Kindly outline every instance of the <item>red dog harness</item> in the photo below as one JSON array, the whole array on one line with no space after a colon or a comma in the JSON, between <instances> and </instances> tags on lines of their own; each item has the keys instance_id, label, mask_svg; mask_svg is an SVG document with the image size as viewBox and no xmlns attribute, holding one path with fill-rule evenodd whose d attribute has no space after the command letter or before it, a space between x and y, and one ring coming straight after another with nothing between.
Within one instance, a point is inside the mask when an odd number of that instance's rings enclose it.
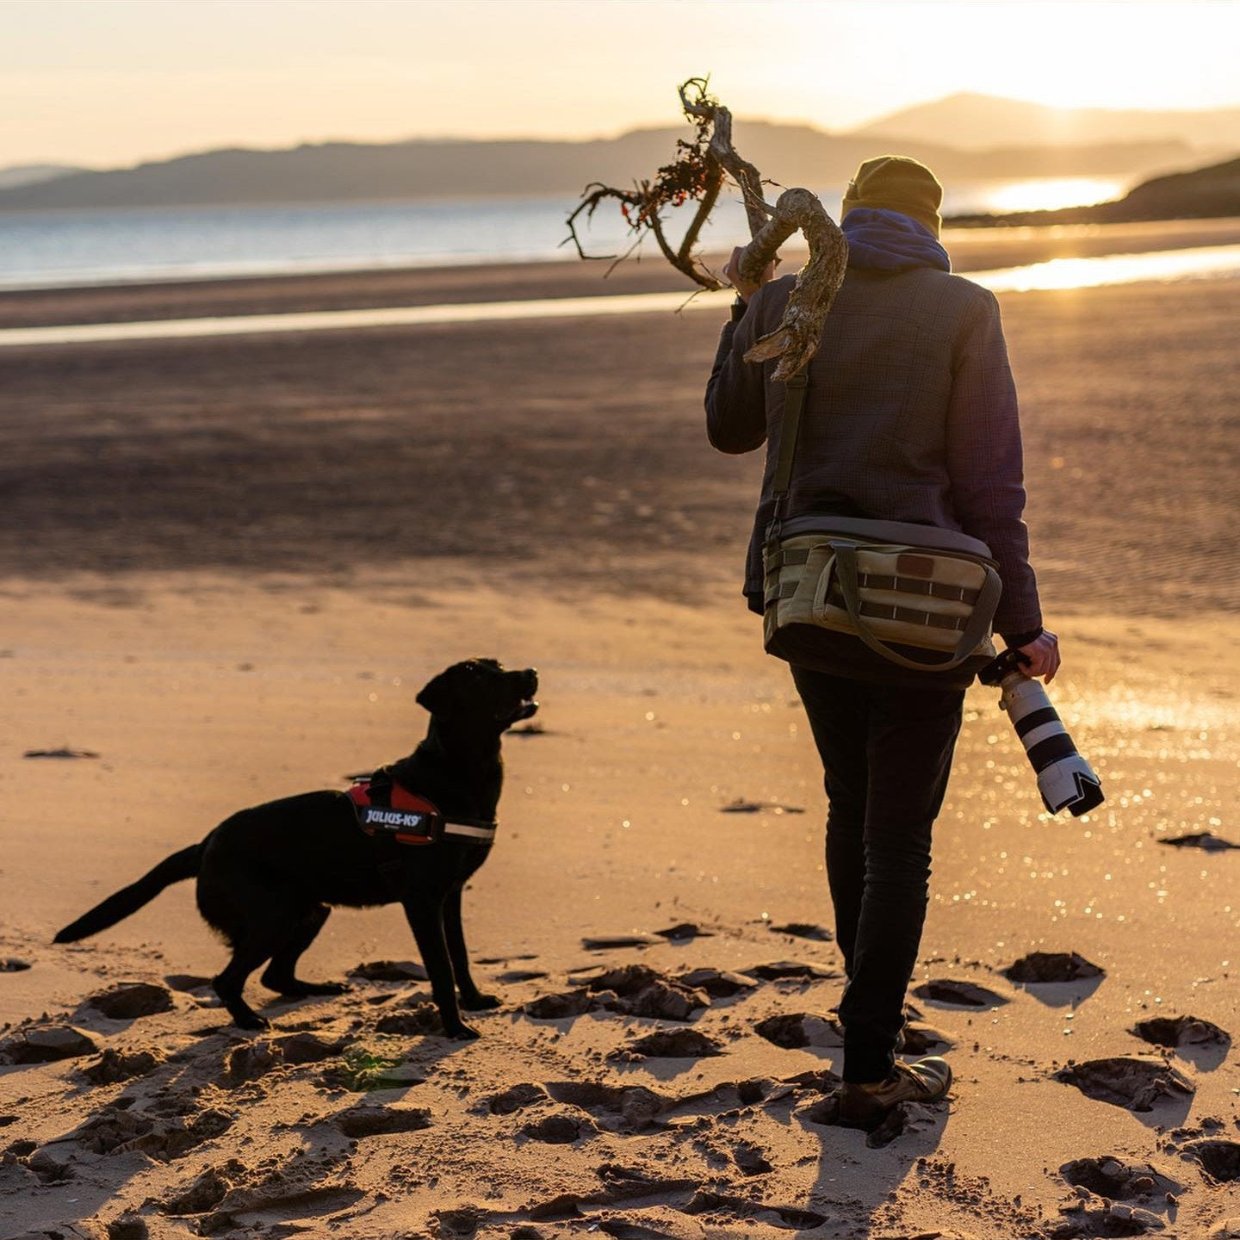
<instances>
[{"instance_id":1,"label":"red dog harness","mask_svg":"<svg viewBox=\"0 0 1240 1240\"><path fill-rule=\"evenodd\" d=\"M446 819L432 802L411 792L393 780L390 785L390 805L374 805L370 796L371 782L369 778L354 783L346 794L353 803L359 824L368 835L391 838L400 844L423 845L436 843L446 837L458 838L479 844L491 844L498 828L496 823L473 819Z\"/></svg>"}]
</instances>

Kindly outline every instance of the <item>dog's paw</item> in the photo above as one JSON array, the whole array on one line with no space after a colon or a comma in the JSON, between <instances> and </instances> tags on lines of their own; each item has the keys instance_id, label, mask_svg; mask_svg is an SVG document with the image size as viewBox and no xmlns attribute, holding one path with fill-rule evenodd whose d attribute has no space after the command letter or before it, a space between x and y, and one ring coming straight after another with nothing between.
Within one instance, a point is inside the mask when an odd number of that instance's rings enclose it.
<instances>
[{"instance_id":1,"label":"dog's paw","mask_svg":"<svg viewBox=\"0 0 1240 1240\"><path fill-rule=\"evenodd\" d=\"M463 1041L476 1040L481 1036L479 1031L463 1023L460 1023L444 1030L448 1038L458 1041Z\"/></svg>"},{"instance_id":2,"label":"dog's paw","mask_svg":"<svg viewBox=\"0 0 1240 1240\"><path fill-rule=\"evenodd\" d=\"M247 1031L260 1032L267 1030L271 1027L271 1023L267 1018L252 1012L247 1015L236 1017L233 1022L237 1027Z\"/></svg>"},{"instance_id":3,"label":"dog's paw","mask_svg":"<svg viewBox=\"0 0 1240 1240\"><path fill-rule=\"evenodd\" d=\"M470 1011L477 1011L493 1009L501 1006L502 1001L499 997L481 992L474 992L470 994L461 994L461 1006Z\"/></svg>"}]
</instances>

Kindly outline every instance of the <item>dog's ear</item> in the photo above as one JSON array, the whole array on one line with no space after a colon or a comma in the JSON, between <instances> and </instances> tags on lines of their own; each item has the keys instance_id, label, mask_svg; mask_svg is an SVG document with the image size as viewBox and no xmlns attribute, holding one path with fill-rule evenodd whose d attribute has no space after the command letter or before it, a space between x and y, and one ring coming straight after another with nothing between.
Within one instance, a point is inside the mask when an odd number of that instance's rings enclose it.
<instances>
[{"instance_id":1,"label":"dog's ear","mask_svg":"<svg viewBox=\"0 0 1240 1240\"><path fill-rule=\"evenodd\" d=\"M415 699L417 704L421 706L432 715L449 713L454 697L449 684L447 673L440 673L424 686Z\"/></svg>"}]
</instances>

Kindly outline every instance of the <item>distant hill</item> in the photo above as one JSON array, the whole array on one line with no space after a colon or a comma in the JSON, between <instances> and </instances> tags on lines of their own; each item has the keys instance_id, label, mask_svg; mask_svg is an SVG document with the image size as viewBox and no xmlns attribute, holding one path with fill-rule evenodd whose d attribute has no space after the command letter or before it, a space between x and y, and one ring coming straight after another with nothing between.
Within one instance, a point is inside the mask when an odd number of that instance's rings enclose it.
<instances>
[{"instance_id":1,"label":"distant hill","mask_svg":"<svg viewBox=\"0 0 1240 1240\"><path fill-rule=\"evenodd\" d=\"M0 189L0 210L402 200L510 194L563 194L574 199L589 181L625 186L652 173L674 157L675 141L688 133L686 128L635 131L614 139L585 141L413 141L393 144L325 143L285 150L221 149L117 170L82 172L37 184ZM1176 141L1031 148L1007 146L985 151L962 151L944 143L902 142L900 151L924 160L945 180L976 180L1007 177L1104 174L1136 177L1182 165L1193 157L1190 147ZM844 184L861 160L890 148L873 138L830 133L807 126L737 121L735 135L738 148L769 177L785 185L800 184L816 188Z\"/></svg>"},{"instance_id":2,"label":"distant hill","mask_svg":"<svg viewBox=\"0 0 1240 1240\"><path fill-rule=\"evenodd\" d=\"M852 131L857 137L946 143L965 150L980 150L1014 142L1029 146L1120 143L1157 140L1182 142L1204 153L1231 153L1240 141L1240 107L1206 110L1162 110L1056 109L1033 103L968 93L962 93L895 112Z\"/></svg>"},{"instance_id":3,"label":"distant hill","mask_svg":"<svg viewBox=\"0 0 1240 1240\"><path fill-rule=\"evenodd\" d=\"M976 215L952 217L947 222L953 226L1025 226L1090 223L1118 223L1168 219L1192 219L1240 216L1240 157L1195 170L1156 177L1137 186L1120 200L1086 207L1073 207L1051 211L1020 212L1003 215Z\"/></svg>"},{"instance_id":4,"label":"distant hill","mask_svg":"<svg viewBox=\"0 0 1240 1240\"><path fill-rule=\"evenodd\" d=\"M85 171L81 167L53 164L30 164L0 168L0 189L22 186L45 182L60 177Z\"/></svg>"}]
</instances>

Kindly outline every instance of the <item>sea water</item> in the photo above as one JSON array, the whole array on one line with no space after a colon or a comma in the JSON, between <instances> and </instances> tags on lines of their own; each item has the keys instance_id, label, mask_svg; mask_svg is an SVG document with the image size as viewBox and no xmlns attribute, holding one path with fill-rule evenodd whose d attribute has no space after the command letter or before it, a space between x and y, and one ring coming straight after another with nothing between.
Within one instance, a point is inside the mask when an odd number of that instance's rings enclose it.
<instances>
[{"instance_id":1,"label":"sea water","mask_svg":"<svg viewBox=\"0 0 1240 1240\"><path fill-rule=\"evenodd\" d=\"M10 289L385 268L576 259L565 219L578 203L571 195L406 202L0 212L0 289ZM1117 178L1043 178L965 183L950 188L944 202L945 214L1088 203L1121 196L1126 182ZM589 254L618 256L631 246L617 202L607 200L578 231ZM713 213L702 240L706 248L722 249L749 236L739 198L725 198ZM671 214L668 233L678 242L691 215L687 209ZM837 218L842 185L817 191Z\"/></svg>"}]
</instances>

